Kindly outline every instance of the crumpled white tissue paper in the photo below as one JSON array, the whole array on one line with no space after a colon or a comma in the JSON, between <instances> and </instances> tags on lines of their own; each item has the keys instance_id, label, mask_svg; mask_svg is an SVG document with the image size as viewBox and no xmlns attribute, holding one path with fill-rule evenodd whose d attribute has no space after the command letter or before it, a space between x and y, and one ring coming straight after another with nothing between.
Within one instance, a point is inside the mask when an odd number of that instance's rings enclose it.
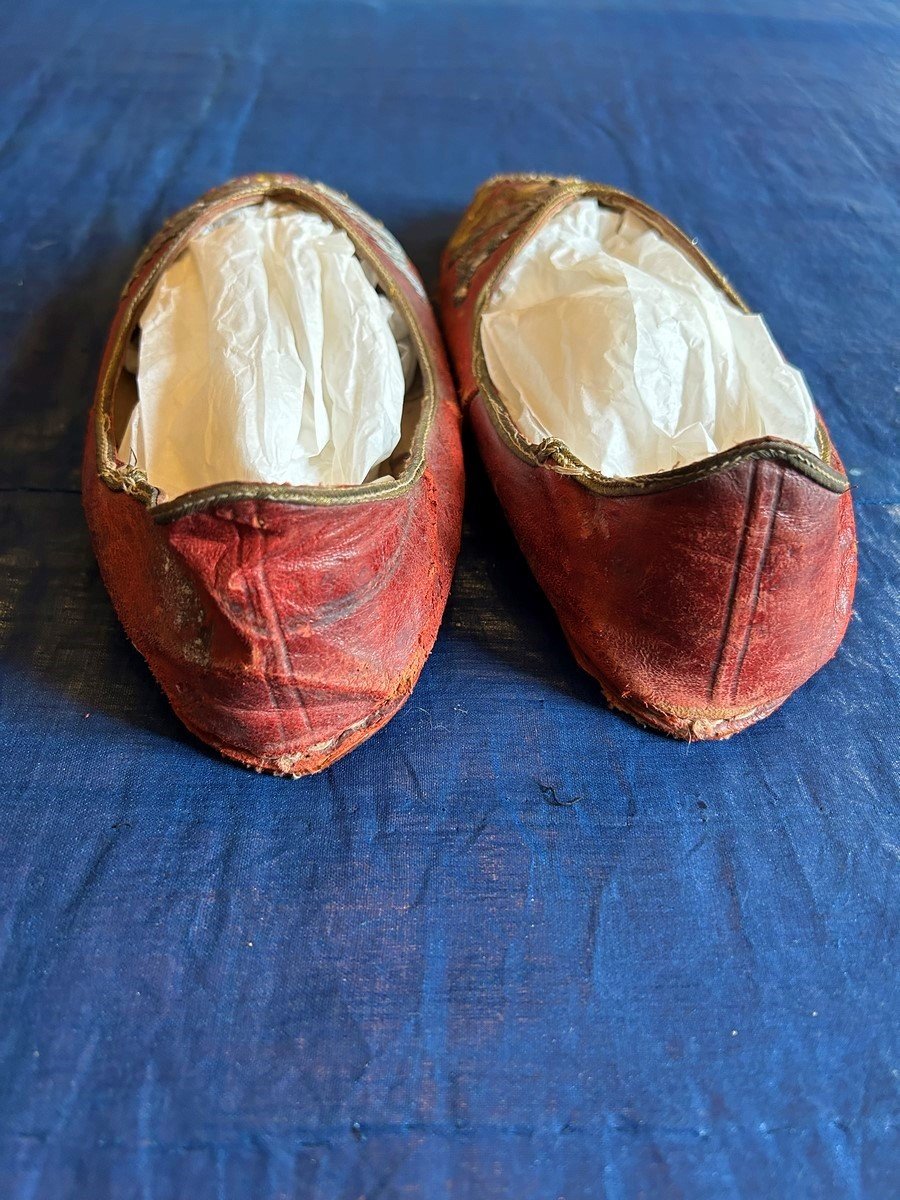
<instances>
[{"instance_id":1,"label":"crumpled white tissue paper","mask_svg":"<svg viewBox=\"0 0 900 1200\"><path fill-rule=\"evenodd\" d=\"M793 441L817 454L813 403L801 373L786 362L761 317L740 312L686 256L635 215L603 208L591 197L572 202L536 234L511 261L487 305L480 331L489 374L520 433L532 444L551 436L563 442L589 467L613 478L654 473L690 463L759 436L771 436Z\"/></svg>"},{"instance_id":2,"label":"crumpled white tissue paper","mask_svg":"<svg viewBox=\"0 0 900 1200\"><path fill-rule=\"evenodd\" d=\"M238 210L193 239L159 279L141 316L137 384L139 398L119 447L119 457L140 467L169 500L195 488L228 481L328 485L361 483L391 455L399 440L404 394L416 368L415 351L405 322L356 256L351 238L317 213L270 201Z\"/></svg>"}]
</instances>

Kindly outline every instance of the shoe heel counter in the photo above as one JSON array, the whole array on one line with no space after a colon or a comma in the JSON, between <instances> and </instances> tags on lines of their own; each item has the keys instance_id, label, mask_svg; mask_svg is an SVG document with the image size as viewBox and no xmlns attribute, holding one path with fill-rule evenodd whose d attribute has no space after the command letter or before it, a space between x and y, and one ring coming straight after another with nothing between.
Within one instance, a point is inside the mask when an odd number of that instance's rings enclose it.
<instances>
[{"instance_id":1,"label":"shoe heel counter","mask_svg":"<svg viewBox=\"0 0 900 1200\"><path fill-rule=\"evenodd\" d=\"M856 543L850 494L832 492L778 461L755 461L748 491L746 520L736 547L734 571L722 617L722 630L709 686L709 700L713 706L744 709L785 697L809 679L836 652L850 619L856 574Z\"/></svg>"},{"instance_id":2,"label":"shoe heel counter","mask_svg":"<svg viewBox=\"0 0 900 1200\"><path fill-rule=\"evenodd\" d=\"M610 702L648 724L686 738L725 738L773 711L835 653L850 618L856 571L856 548L850 495L830 491L777 460L759 458L746 461L694 483L653 495L613 498L591 496L573 481L553 481L563 503L544 505L545 523L552 525L555 511L567 514L554 535L561 545L564 525L581 531L569 554L553 555L554 571L538 570L579 662L598 678ZM546 566L548 541L539 554L530 546L529 557Z\"/></svg>"},{"instance_id":3,"label":"shoe heel counter","mask_svg":"<svg viewBox=\"0 0 900 1200\"><path fill-rule=\"evenodd\" d=\"M756 459L711 481L711 492L696 506L690 539L660 568L659 624L648 619L643 627L650 632L643 646L644 681L622 701L635 715L685 737L725 738L773 711L835 654L850 619L856 572L856 545L850 496L829 491L778 460Z\"/></svg>"}]
</instances>

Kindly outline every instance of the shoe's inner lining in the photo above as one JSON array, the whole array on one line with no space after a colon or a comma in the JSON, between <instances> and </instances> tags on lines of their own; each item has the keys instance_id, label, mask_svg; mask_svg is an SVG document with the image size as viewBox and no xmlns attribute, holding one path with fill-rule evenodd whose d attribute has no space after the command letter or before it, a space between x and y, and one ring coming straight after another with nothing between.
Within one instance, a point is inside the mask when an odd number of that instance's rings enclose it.
<instances>
[{"instance_id":1,"label":"shoe's inner lining","mask_svg":"<svg viewBox=\"0 0 900 1200\"><path fill-rule=\"evenodd\" d=\"M118 458L139 467L167 500L201 487L228 481L321 485L359 484L395 469L404 428L421 404L421 381L414 344L403 319L377 285L369 268L357 257L351 239L323 216L286 203L268 201L236 210L195 237L158 280L141 315L117 396L127 401L129 369L136 378L137 395L119 439Z\"/></svg>"},{"instance_id":2,"label":"shoe's inner lining","mask_svg":"<svg viewBox=\"0 0 900 1200\"><path fill-rule=\"evenodd\" d=\"M542 227L511 260L486 306L480 331L488 373L517 428L531 444L552 436L564 443L585 465L608 476L623 477L666 471L764 435L792 441L817 454L814 405L801 373L784 360L761 316L742 314L684 253L635 215L603 208L592 197L574 201Z\"/></svg>"}]
</instances>

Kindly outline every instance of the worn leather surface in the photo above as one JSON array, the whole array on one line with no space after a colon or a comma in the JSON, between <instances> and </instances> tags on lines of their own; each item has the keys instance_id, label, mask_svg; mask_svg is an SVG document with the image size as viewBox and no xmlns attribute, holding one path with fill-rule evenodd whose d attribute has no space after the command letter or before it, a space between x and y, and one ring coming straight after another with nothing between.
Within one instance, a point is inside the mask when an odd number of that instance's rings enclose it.
<instances>
[{"instance_id":1,"label":"worn leather surface","mask_svg":"<svg viewBox=\"0 0 900 1200\"><path fill-rule=\"evenodd\" d=\"M524 223L543 209L556 211L562 198L559 186L548 181L504 179L480 190L445 253L441 281L441 312L449 346L480 449L496 491L531 568L554 607L577 661L598 679L611 704L666 732L691 739L727 737L770 713L836 653L850 618L856 575L856 541L850 493L830 490L767 448L690 480L629 495L600 495L580 478L543 461L525 461L504 435L473 372L473 339L477 334L477 301Z\"/></svg>"},{"instance_id":2,"label":"worn leather surface","mask_svg":"<svg viewBox=\"0 0 900 1200\"><path fill-rule=\"evenodd\" d=\"M463 484L458 407L433 315L417 281L391 260L369 228L350 217L353 234L377 254L415 311L435 367L437 408L426 446L425 472L401 495L353 503L342 501L338 489L327 506L261 498L216 500L173 520L156 521L153 509L126 491L113 489L98 475L94 409L90 417L82 471L85 508L103 578L126 632L145 658L178 716L192 732L226 755L258 768L296 775L319 771L379 729L409 696L437 634L459 545ZM207 219L242 184L239 180L202 200L192 219ZM109 359L124 312L124 302L112 327L105 363Z\"/></svg>"}]
</instances>

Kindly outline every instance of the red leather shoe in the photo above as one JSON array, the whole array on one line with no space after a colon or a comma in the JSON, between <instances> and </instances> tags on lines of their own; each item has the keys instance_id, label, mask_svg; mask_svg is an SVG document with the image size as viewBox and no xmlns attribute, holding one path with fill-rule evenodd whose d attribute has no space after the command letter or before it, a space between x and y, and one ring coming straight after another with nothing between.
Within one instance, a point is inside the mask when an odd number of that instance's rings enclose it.
<instances>
[{"instance_id":1,"label":"red leather shoe","mask_svg":"<svg viewBox=\"0 0 900 1200\"><path fill-rule=\"evenodd\" d=\"M101 572L122 624L163 688L176 714L193 733L223 754L254 768L294 776L322 770L380 729L408 698L436 638L459 546L463 485L458 406L436 322L417 273L391 235L342 195L291 175L256 175L220 186L169 221L138 261L112 325L88 430L83 469L84 506ZM117 454L136 401L133 359L139 322L161 277L195 239L244 208L270 202L318 215L329 229L346 233L371 285L405 325L418 363L418 391L406 391L398 445L362 482L326 486L228 478L172 497L162 496L152 477Z\"/></svg>"},{"instance_id":2,"label":"red leather shoe","mask_svg":"<svg viewBox=\"0 0 900 1200\"><path fill-rule=\"evenodd\" d=\"M440 312L464 407L468 411L487 470L531 569L553 604L577 662L597 679L610 703L645 724L685 739L726 738L771 713L834 654L849 622L856 575L855 531L848 480L822 420L809 401L811 448L783 436L759 435L660 469L625 475L605 473L584 462L587 451L601 457L608 447L587 442L579 455L559 437L534 435L487 370L485 320L505 287L511 294L510 265L573 204L588 200L613 213L626 245L637 227L651 230L656 250L668 256L675 247L682 268L703 277L702 288L739 323L749 311L735 291L685 234L645 204L610 187L548 176L505 176L481 186L443 255ZM558 308L550 334L539 306L507 314L492 347L512 338L537 329L552 353L571 308ZM574 399L545 374L543 381L562 406ZM773 367L796 384L802 378L779 357ZM574 343L566 347L567 362L591 350ZM615 343L605 349L624 383ZM568 270L574 260L565 254L555 262ZM560 419L551 405L543 427ZM591 310L599 326L606 317L601 308ZM579 291L578 276L567 301Z\"/></svg>"}]
</instances>

